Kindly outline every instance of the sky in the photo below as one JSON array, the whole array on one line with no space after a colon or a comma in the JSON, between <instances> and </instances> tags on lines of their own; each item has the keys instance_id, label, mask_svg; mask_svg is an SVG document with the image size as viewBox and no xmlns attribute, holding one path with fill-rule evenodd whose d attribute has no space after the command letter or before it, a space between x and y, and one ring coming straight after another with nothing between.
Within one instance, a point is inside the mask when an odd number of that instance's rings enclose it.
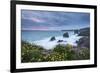
<instances>
[{"instance_id":1,"label":"sky","mask_svg":"<svg viewBox=\"0 0 100 73\"><path fill-rule=\"evenodd\" d=\"M24 30L65 30L78 29L82 28L89 27L90 23L90 15L89 13L85 13L79 12L81 13L77 12L62 12L58 11L60 12L56 11L43 11L29 10L21 10L21 29Z\"/></svg>"}]
</instances>

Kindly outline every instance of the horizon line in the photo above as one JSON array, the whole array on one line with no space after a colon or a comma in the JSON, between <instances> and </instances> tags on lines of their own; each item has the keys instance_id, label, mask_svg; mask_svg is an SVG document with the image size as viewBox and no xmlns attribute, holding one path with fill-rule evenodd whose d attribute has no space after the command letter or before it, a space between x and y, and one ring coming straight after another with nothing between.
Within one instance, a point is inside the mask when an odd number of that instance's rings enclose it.
<instances>
[{"instance_id":1,"label":"horizon line","mask_svg":"<svg viewBox=\"0 0 100 73\"><path fill-rule=\"evenodd\" d=\"M53 31L62 31L66 30L64 31L71 30L79 30L85 28L91 28L88 26L86 27L84 27L72 29L20 29L23 31L33 31L31 30L36 31L34 30L41 31L50 31L48 30Z\"/></svg>"}]
</instances>

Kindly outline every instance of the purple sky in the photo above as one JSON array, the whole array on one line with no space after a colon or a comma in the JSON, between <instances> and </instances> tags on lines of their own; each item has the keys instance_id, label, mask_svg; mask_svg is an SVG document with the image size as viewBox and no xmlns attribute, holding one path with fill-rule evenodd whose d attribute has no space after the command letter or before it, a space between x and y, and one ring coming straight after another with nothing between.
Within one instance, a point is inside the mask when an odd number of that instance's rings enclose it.
<instances>
[{"instance_id":1,"label":"purple sky","mask_svg":"<svg viewBox=\"0 0 100 73\"><path fill-rule=\"evenodd\" d=\"M22 30L65 30L74 29L78 29L86 27L89 27L90 23L90 14L88 13L83 13L69 12L60 12L46 11L39 11L25 10L21 10L21 20Z\"/></svg>"}]
</instances>

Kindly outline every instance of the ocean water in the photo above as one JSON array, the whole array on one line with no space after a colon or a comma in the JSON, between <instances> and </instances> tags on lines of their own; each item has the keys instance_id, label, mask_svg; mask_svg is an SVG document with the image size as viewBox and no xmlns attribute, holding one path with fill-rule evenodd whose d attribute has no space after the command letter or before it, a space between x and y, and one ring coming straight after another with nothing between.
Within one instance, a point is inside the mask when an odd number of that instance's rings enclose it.
<instances>
[{"instance_id":1,"label":"ocean water","mask_svg":"<svg viewBox=\"0 0 100 73\"><path fill-rule=\"evenodd\" d=\"M23 34L21 36L23 41L24 40L30 42L32 42L44 39L46 38L56 36L54 37L60 36L64 36L62 35L66 32L68 32L70 37L72 35L74 34L74 31L46 31L34 30L28 31L30 30L22 30L21 34Z\"/></svg>"},{"instance_id":2,"label":"ocean water","mask_svg":"<svg viewBox=\"0 0 100 73\"><path fill-rule=\"evenodd\" d=\"M22 40L27 41L31 43L33 43L40 46L44 47L46 49L50 49L54 48L57 44L70 44L76 46L77 46L76 40L77 41L82 37L77 35L79 34L74 34L74 31L38 31L34 30L36 31L22 31L21 33L22 35L21 36ZM68 32L69 36L68 38L64 38L63 35L65 32ZM55 36L56 40L52 41L50 41L51 37L52 37ZM63 42L58 42L58 40L63 40Z\"/></svg>"}]
</instances>

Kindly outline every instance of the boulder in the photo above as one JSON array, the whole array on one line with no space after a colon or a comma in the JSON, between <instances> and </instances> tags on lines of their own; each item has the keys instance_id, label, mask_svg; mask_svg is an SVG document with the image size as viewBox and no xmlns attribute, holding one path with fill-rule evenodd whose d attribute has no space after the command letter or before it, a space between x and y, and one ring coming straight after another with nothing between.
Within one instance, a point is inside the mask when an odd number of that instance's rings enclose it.
<instances>
[{"instance_id":1,"label":"boulder","mask_svg":"<svg viewBox=\"0 0 100 73\"><path fill-rule=\"evenodd\" d=\"M90 28L82 28L84 29L80 29L78 35L79 36L90 36Z\"/></svg>"},{"instance_id":2,"label":"boulder","mask_svg":"<svg viewBox=\"0 0 100 73\"><path fill-rule=\"evenodd\" d=\"M50 41L52 41L56 40L54 36L52 37L51 37Z\"/></svg>"},{"instance_id":3,"label":"boulder","mask_svg":"<svg viewBox=\"0 0 100 73\"><path fill-rule=\"evenodd\" d=\"M79 47L83 47L90 48L90 37L83 37L78 40L80 41L77 41L77 43Z\"/></svg>"},{"instance_id":4,"label":"boulder","mask_svg":"<svg viewBox=\"0 0 100 73\"><path fill-rule=\"evenodd\" d=\"M63 35L63 37L69 37L68 31L67 33L66 31Z\"/></svg>"},{"instance_id":5,"label":"boulder","mask_svg":"<svg viewBox=\"0 0 100 73\"><path fill-rule=\"evenodd\" d=\"M56 42L60 43L58 42L63 42L63 40L59 40Z\"/></svg>"},{"instance_id":6,"label":"boulder","mask_svg":"<svg viewBox=\"0 0 100 73\"><path fill-rule=\"evenodd\" d=\"M78 30L74 30L74 34L78 34Z\"/></svg>"}]
</instances>

